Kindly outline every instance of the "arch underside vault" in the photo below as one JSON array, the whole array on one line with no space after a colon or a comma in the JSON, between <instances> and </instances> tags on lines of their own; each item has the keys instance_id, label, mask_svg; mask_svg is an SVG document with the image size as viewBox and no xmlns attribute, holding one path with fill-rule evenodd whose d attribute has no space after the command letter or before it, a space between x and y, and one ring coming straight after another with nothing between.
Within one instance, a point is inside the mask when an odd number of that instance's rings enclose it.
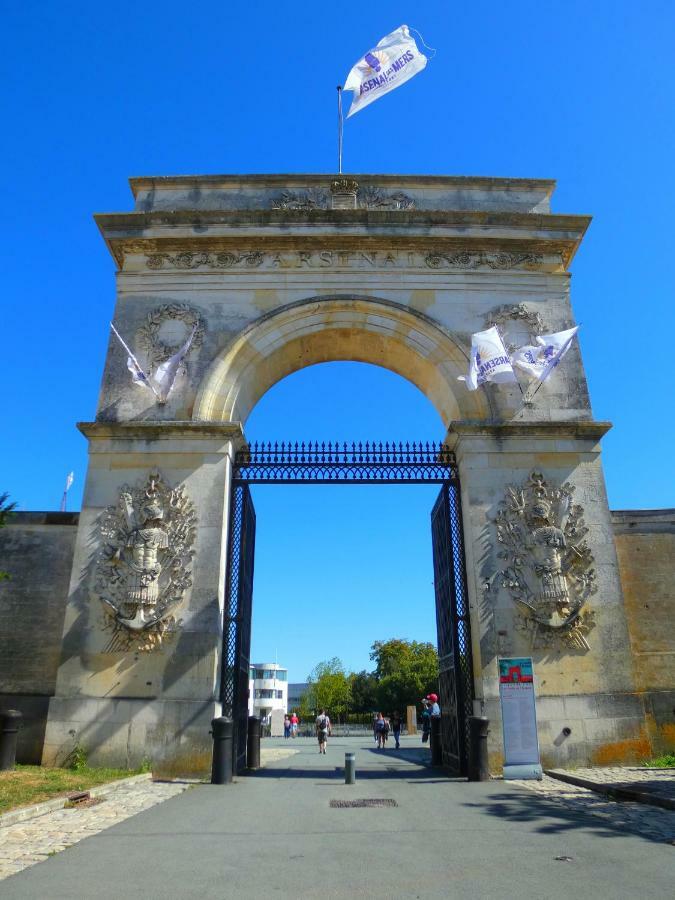
<instances>
[{"instance_id":1,"label":"arch underside vault","mask_svg":"<svg viewBox=\"0 0 675 900\"><path fill-rule=\"evenodd\" d=\"M316 297L289 305L254 322L238 335L213 363L197 395L193 418L202 421L236 421L244 423L254 406L267 390L287 375L313 364L335 361L357 361L381 366L402 376L417 386L436 408L446 427L456 419L484 420L491 416L484 392L469 392L456 379L467 370L467 353L457 340L426 316L394 303L368 297Z\"/></svg>"}]
</instances>

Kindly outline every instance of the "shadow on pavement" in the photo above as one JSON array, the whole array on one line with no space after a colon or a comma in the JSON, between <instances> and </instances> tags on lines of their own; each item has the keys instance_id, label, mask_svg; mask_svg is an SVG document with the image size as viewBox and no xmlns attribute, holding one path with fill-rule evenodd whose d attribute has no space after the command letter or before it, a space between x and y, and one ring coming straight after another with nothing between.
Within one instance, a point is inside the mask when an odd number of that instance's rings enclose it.
<instances>
[{"instance_id":1,"label":"shadow on pavement","mask_svg":"<svg viewBox=\"0 0 675 900\"><path fill-rule=\"evenodd\" d=\"M485 814L494 816L503 821L534 824L536 831L544 835L558 834L563 835L575 829L583 829L598 836L608 838L625 836L627 831L648 841L658 843L672 843L665 834L661 835L635 824L611 820L620 815L620 809L603 820L587 811L570 809L554 799L541 798L528 790L527 794L506 792L489 796L478 802L461 804L466 807L479 809ZM536 825L538 819L541 823Z\"/></svg>"}]
</instances>

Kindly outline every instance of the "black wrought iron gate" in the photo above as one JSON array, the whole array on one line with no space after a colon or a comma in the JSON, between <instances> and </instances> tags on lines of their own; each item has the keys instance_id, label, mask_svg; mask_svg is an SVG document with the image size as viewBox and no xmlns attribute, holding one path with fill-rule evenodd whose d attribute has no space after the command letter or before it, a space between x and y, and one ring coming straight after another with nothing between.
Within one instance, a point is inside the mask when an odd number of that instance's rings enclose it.
<instances>
[{"instance_id":1,"label":"black wrought iron gate","mask_svg":"<svg viewBox=\"0 0 675 900\"><path fill-rule=\"evenodd\" d=\"M249 487L246 483L234 482L231 495L230 522L223 637L223 658L221 684L221 696L223 715L232 718L234 723L234 748L233 761L236 772L245 768L246 756L249 680L255 540L255 513Z\"/></svg>"},{"instance_id":2,"label":"black wrought iron gate","mask_svg":"<svg viewBox=\"0 0 675 900\"><path fill-rule=\"evenodd\" d=\"M236 454L232 485L226 586L221 691L223 714L233 718L235 727L236 772L245 767L255 535L255 513L249 488L251 483L366 483L439 483L442 489L432 514L434 573L440 666L439 690L442 713L443 758L445 764L455 772L466 774L467 717L472 711L473 689L470 630L463 548L458 474L454 454L446 445L430 443L335 443L255 444Z\"/></svg>"},{"instance_id":3,"label":"black wrought iron gate","mask_svg":"<svg viewBox=\"0 0 675 900\"><path fill-rule=\"evenodd\" d=\"M468 600L467 596L459 484L456 480L443 484L431 515L439 665L439 688L441 712L441 729L444 766L461 775L467 774L468 718L473 712L473 671Z\"/></svg>"}]
</instances>

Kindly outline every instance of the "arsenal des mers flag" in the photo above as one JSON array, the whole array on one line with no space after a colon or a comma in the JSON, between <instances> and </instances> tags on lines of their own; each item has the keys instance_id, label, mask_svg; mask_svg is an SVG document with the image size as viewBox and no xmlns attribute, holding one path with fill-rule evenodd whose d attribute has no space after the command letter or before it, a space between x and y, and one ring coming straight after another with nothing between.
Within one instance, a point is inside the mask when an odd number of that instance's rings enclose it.
<instances>
[{"instance_id":1,"label":"arsenal des mers flag","mask_svg":"<svg viewBox=\"0 0 675 900\"><path fill-rule=\"evenodd\" d=\"M401 85L425 68L428 58L420 53L414 40L410 35L408 25L402 25L379 42L376 47L370 50L351 69L343 89L353 91L353 98L348 117Z\"/></svg>"}]
</instances>

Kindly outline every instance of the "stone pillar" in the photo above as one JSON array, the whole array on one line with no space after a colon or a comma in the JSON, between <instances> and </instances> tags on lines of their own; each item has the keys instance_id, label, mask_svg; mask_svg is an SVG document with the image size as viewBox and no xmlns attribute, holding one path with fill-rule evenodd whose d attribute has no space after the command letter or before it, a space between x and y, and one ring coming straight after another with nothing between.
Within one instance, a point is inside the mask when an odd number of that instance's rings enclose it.
<instances>
[{"instance_id":1,"label":"stone pillar","mask_svg":"<svg viewBox=\"0 0 675 900\"><path fill-rule=\"evenodd\" d=\"M490 718L490 758L492 771L498 771L503 758L497 665L498 656L533 656L539 737L543 766L602 763L641 757L647 749L643 703L635 690L628 631L612 529L600 459L599 441L609 428L608 422L579 421L569 422L453 423L448 438L455 450L460 471L476 694L476 711ZM524 566L534 590L531 603L540 603L543 579L536 574L537 537L551 536L549 551L569 554L573 567L580 556L574 548L587 544L592 590L580 613L579 627L552 629L537 626L525 604L519 603L506 582L517 582L519 578L502 574L510 565L508 542L499 541L496 519L500 508L509 510L505 528L515 524L523 554L516 564ZM559 505L555 492L566 484L573 486L572 503L582 508L574 513L581 518L576 535L557 538L552 528L537 531L537 526L566 522L567 516L554 513L545 522L547 496ZM537 489L532 490L532 472L544 477L544 510L530 508ZM576 569L572 568L565 577L574 599ZM523 496L518 492L530 483ZM522 513L515 512L523 501ZM517 491L509 496L510 485Z\"/></svg>"},{"instance_id":2,"label":"stone pillar","mask_svg":"<svg viewBox=\"0 0 675 900\"><path fill-rule=\"evenodd\" d=\"M61 764L78 745L93 764L134 767L148 758L157 774L208 774L211 762L210 720L220 714L219 690L229 498L233 455L242 440L240 426L192 422L132 422L124 423L87 423L79 426L90 442L89 468L78 531L55 695L50 704L42 763ZM153 571L150 556L158 545L160 600L156 608L141 579ZM169 595L175 603L164 618L152 625ZM123 604L126 597L146 597L144 603ZM157 509L140 510L145 497ZM147 480L159 476L160 484Z\"/></svg>"}]
</instances>

